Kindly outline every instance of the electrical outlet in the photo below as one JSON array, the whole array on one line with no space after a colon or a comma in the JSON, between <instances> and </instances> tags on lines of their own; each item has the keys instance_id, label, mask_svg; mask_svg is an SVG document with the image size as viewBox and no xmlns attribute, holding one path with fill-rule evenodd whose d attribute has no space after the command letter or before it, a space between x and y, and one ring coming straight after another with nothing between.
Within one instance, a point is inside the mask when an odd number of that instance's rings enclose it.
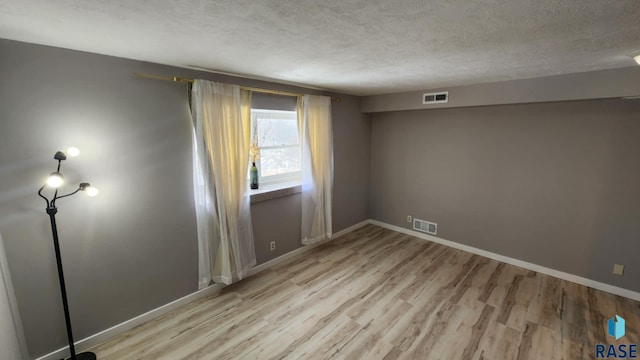
<instances>
[{"instance_id":1,"label":"electrical outlet","mask_svg":"<svg viewBox=\"0 0 640 360\"><path fill-rule=\"evenodd\" d=\"M407 223L411 223L412 221L412 216L408 215L407 218Z\"/></svg>"},{"instance_id":2,"label":"electrical outlet","mask_svg":"<svg viewBox=\"0 0 640 360\"><path fill-rule=\"evenodd\" d=\"M275 241L271 241L270 244L270 250L273 251L276 249L276 243Z\"/></svg>"},{"instance_id":3,"label":"electrical outlet","mask_svg":"<svg viewBox=\"0 0 640 360\"><path fill-rule=\"evenodd\" d=\"M622 276L624 271L624 265L618 264L614 264L613 270L613 274Z\"/></svg>"}]
</instances>

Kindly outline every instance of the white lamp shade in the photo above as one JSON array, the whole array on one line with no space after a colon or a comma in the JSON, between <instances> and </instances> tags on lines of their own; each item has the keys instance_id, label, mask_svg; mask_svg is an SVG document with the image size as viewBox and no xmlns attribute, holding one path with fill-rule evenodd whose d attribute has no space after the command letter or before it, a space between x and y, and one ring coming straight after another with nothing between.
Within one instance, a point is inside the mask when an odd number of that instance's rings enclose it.
<instances>
[{"instance_id":1,"label":"white lamp shade","mask_svg":"<svg viewBox=\"0 0 640 360\"><path fill-rule=\"evenodd\" d=\"M91 197L97 196L99 194L99 190L97 188L93 187L90 187L86 189L86 191L87 195Z\"/></svg>"},{"instance_id":2,"label":"white lamp shade","mask_svg":"<svg viewBox=\"0 0 640 360\"><path fill-rule=\"evenodd\" d=\"M72 157L75 157L79 155L80 154L80 150L76 147L69 147L67 150L66 154Z\"/></svg>"},{"instance_id":3,"label":"white lamp shade","mask_svg":"<svg viewBox=\"0 0 640 360\"><path fill-rule=\"evenodd\" d=\"M52 173L51 174L47 180L47 185L52 188L57 188L61 186L63 184L64 180L61 174L56 172Z\"/></svg>"}]
</instances>

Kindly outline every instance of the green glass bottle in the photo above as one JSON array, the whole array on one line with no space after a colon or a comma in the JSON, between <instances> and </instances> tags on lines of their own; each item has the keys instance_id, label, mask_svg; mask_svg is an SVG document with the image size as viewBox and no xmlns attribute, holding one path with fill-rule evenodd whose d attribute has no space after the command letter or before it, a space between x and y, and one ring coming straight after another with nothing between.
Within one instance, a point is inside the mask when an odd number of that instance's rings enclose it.
<instances>
[{"instance_id":1,"label":"green glass bottle","mask_svg":"<svg viewBox=\"0 0 640 360\"><path fill-rule=\"evenodd\" d=\"M251 168L250 169L250 188L253 189L257 189L259 188L258 177L258 170L254 161Z\"/></svg>"}]
</instances>

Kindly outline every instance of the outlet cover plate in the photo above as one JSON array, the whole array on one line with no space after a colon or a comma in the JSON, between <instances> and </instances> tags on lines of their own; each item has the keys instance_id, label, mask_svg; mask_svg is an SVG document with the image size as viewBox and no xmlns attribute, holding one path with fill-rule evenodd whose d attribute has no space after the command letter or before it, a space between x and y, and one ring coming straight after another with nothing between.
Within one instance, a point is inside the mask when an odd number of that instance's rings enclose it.
<instances>
[{"instance_id":1,"label":"outlet cover plate","mask_svg":"<svg viewBox=\"0 0 640 360\"><path fill-rule=\"evenodd\" d=\"M618 275L623 275L624 269L624 265L618 264L614 264L613 270L613 274Z\"/></svg>"}]
</instances>

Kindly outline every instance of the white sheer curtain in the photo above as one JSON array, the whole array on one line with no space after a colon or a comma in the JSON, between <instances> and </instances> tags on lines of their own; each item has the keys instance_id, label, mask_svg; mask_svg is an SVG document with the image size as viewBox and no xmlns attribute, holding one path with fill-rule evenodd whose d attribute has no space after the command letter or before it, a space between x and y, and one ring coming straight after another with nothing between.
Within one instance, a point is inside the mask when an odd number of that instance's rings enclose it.
<instances>
[{"instance_id":1,"label":"white sheer curtain","mask_svg":"<svg viewBox=\"0 0 640 360\"><path fill-rule=\"evenodd\" d=\"M332 196L333 174L333 151L331 105L331 98L324 96L305 95L298 99L298 119L302 148L302 244L312 244L326 239L330 239L332 235Z\"/></svg>"},{"instance_id":2,"label":"white sheer curtain","mask_svg":"<svg viewBox=\"0 0 640 360\"><path fill-rule=\"evenodd\" d=\"M238 86L222 84L203 80L194 80L192 92L192 110L194 126L194 194L196 209L199 249L199 288L205 288L212 281L219 283L229 284L244 277L248 269L256 264L256 260L250 214L250 203L247 178L249 159L250 133L250 92L241 90Z\"/></svg>"}]
</instances>

